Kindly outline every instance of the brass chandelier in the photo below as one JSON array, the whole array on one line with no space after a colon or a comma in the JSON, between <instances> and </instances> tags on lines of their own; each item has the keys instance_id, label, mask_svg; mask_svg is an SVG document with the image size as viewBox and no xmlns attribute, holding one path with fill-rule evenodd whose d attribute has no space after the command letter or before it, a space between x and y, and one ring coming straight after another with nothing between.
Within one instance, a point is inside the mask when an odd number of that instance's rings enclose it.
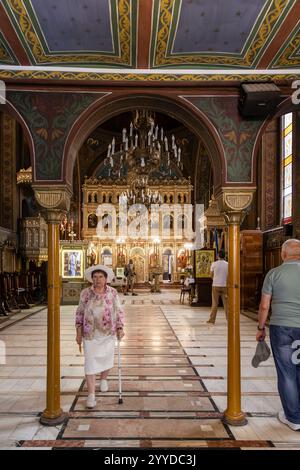
<instances>
[{"instance_id":1,"label":"brass chandelier","mask_svg":"<svg viewBox=\"0 0 300 470\"><path fill-rule=\"evenodd\" d=\"M118 178L126 177L129 188L121 194L121 198L128 203L141 203L145 204L156 203L161 203L162 199L158 191L153 191L149 186L149 177L155 170L167 176L171 176L172 172L172 167L176 166L181 171L183 167L181 159L181 148L176 145L175 136L171 135L171 143L162 126L160 129L155 123L155 114L152 110L143 109L133 111L133 120L129 126L129 131L124 127L122 131L122 139L119 145L119 150L115 149L117 145L115 137L108 146L106 158L104 164L108 170L108 176Z\"/></svg>"}]
</instances>

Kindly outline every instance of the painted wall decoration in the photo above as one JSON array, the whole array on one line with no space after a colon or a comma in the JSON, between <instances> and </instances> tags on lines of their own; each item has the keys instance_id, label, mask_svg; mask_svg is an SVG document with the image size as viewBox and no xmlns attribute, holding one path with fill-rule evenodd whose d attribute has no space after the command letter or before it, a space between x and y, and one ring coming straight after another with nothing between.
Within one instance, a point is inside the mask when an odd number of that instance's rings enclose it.
<instances>
[{"instance_id":1,"label":"painted wall decoration","mask_svg":"<svg viewBox=\"0 0 300 470\"><path fill-rule=\"evenodd\" d=\"M15 57L15 56L1 31L0 32L0 63L3 64L18 64L18 62Z\"/></svg>"},{"instance_id":2,"label":"painted wall decoration","mask_svg":"<svg viewBox=\"0 0 300 470\"><path fill-rule=\"evenodd\" d=\"M0 125L2 125L2 130L0 142L0 179L1 183L0 192L0 225L9 230L14 230L15 228L16 206L12 202L16 200L16 177L15 173L16 157L16 146L15 142L16 136L16 124L14 119L10 116L3 113L0 120Z\"/></svg>"},{"instance_id":3,"label":"painted wall decoration","mask_svg":"<svg viewBox=\"0 0 300 470\"><path fill-rule=\"evenodd\" d=\"M15 106L27 123L33 138L35 149L35 181L48 180L61 180L62 176L62 162L64 145L69 131L77 117L95 100L100 96L96 94L62 93L22 92L15 91L7 93L8 100Z\"/></svg>"},{"instance_id":4,"label":"painted wall decoration","mask_svg":"<svg viewBox=\"0 0 300 470\"><path fill-rule=\"evenodd\" d=\"M217 131L221 139L225 152L227 164L227 174L226 176L227 182L251 182L252 178L252 154L257 133L262 123L262 120L248 120L242 119L238 112L238 97L193 97L189 96L184 98L205 114L213 124Z\"/></svg>"}]
</instances>

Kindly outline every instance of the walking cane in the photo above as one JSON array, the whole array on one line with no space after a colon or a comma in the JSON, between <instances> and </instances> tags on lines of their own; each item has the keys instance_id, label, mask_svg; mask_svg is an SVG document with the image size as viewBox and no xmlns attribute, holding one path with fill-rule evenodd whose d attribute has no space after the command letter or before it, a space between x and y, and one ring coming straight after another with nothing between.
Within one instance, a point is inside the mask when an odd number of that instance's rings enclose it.
<instances>
[{"instance_id":1,"label":"walking cane","mask_svg":"<svg viewBox=\"0 0 300 470\"><path fill-rule=\"evenodd\" d=\"M121 357L120 344L120 340L118 340L118 374L119 392L119 398L118 403L121 404L123 403L122 394L122 386L121 369Z\"/></svg>"}]
</instances>

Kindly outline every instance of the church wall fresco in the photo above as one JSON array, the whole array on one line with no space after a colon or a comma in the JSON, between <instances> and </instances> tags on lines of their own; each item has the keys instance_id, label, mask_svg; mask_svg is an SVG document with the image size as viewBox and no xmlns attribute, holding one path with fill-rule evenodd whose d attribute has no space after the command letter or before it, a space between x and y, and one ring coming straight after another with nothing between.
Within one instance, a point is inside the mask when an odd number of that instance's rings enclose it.
<instances>
[{"instance_id":1,"label":"church wall fresco","mask_svg":"<svg viewBox=\"0 0 300 470\"><path fill-rule=\"evenodd\" d=\"M16 121L10 116L3 113L0 119L1 126L0 153L1 158L0 163L1 191L0 189L1 199L1 204L0 225L6 229L14 231L16 230L15 216L15 209L16 205L12 202L16 200L16 178L15 174L16 168L16 145L15 141L16 137Z\"/></svg>"},{"instance_id":2,"label":"church wall fresco","mask_svg":"<svg viewBox=\"0 0 300 470\"><path fill-rule=\"evenodd\" d=\"M106 96L105 103L112 103L121 94L105 90L104 94L100 92L91 93L81 92L74 93L61 91L57 93L53 92L23 91L8 91L8 99L15 107L27 123L32 134L35 148L34 177L35 181L62 181L66 176L62 167L70 162L63 162L66 140L70 146L70 131L74 129L75 123L75 135L83 118L89 119L85 111L92 105L96 109L94 105L100 95ZM168 99L176 101L181 100L186 108L193 109L196 115L198 109L214 131L219 141L219 150L224 152L227 161L223 163L222 175L223 184L240 183L255 184L252 165L253 151L256 142L256 138L262 124L262 120L246 120L241 118L238 112L238 96L215 96L183 95L179 96L176 90L168 92ZM128 95L128 89L126 95L133 100L135 91ZM157 95L158 101L160 98L161 90Z\"/></svg>"},{"instance_id":3,"label":"church wall fresco","mask_svg":"<svg viewBox=\"0 0 300 470\"><path fill-rule=\"evenodd\" d=\"M226 157L227 169L226 182L231 183L249 183L253 182L252 163L253 150L257 134L263 121L259 120L246 120L242 119L238 112L238 97L199 97L186 96L184 98L208 117L215 127L219 135L223 145Z\"/></svg>"},{"instance_id":4,"label":"church wall fresco","mask_svg":"<svg viewBox=\"0 0 300 470\"><path fill-rule=\"evenodd\" d=\"M8 99L16 108L27 123L32 134L35 148L35 160L34 164L36 181L61 181L62 177L62 163L64 144L69 131L77 118L98 96L97 94L57 93L21 92L15 91L11 91L7 94Z\"/></svg>"}]
</instances>

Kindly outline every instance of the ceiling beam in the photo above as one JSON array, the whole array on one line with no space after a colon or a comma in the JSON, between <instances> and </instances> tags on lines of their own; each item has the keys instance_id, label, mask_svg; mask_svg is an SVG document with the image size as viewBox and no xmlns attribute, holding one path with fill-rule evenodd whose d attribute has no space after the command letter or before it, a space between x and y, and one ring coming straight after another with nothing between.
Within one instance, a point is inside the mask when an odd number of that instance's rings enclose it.
<instances>
[{"instance_id":1,"label":"ceiling beam","mask_svg":"<svg viewBox=\"0 0 300 470\"><path fill-rule=\"evenodd\" d=\"M152 16L153 0L144 0L139 2L138 17L138 29L137 52L137 67L143 69L149 68L150 45L151 35Z\"/></svg>"},{"instance_id":2,"label":"ceiling beam","mask_svg":"<svg viewBox=\"0 0 300 470\"><path fill-rule=\"evenodd\" d=\"M18 61L22 65L32 65L20 40L11 22L9 17L6 12L5 8L3 6L0 2L0 29Z\"/></svg>"},{"instance_id":3,"label":"ceiling beam","mask_svg":"<svg viewBox=\"0 0 300 470\"><path fill-rule=\"evenodd\" d=\"M285 20L279 29L276 35L266 50L256 67L258 69L267 69L269 65L272 61L275 56L291 33L291 32L299 21L300 15L300 2L297 1L287 16Z\"/></svg>"}]
</instances>

